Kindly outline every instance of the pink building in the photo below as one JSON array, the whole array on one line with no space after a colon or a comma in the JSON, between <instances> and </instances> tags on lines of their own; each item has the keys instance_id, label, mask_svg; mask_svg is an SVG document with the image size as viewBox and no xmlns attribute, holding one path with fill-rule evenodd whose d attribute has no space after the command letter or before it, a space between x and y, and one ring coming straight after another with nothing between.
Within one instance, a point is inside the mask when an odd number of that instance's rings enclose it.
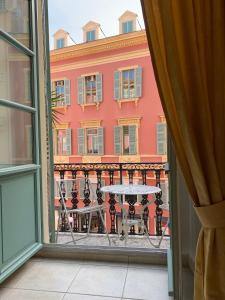
<instances>
[{"instance_id":1,"label":"pink building","mask_svg":"<svg viewBox=\"0 0 225 300\"><path fill-rule=\"evenodd\" d=\"M119 19L119 35L100 39L100 24L91 21L83 27L84 42L80 44L69 46L69 34L62 30L57 31L54 36L55 49L51 51L51 71L52 89L60 99L55 104L54 109L61 112L59 124L54 129L54 147L55 163L82 163L129 162L166 162L166 124L154 76L145 30L137 31L136 24L137 14L127 11Z\"/></svg>"}]
</instances>

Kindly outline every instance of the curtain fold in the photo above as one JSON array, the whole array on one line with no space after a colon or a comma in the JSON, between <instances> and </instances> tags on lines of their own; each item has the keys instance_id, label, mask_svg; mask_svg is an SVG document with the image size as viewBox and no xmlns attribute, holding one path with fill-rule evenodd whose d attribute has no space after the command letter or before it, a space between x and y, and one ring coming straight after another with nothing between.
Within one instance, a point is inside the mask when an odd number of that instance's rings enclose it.
<instances>
[{"instance_id":1,"label":"curtain fold","mask_svg":"<svg viewBox=\"0 0 225 300\"><path fill-rule=\"evenodd\" d=\"M199 236L197 248L195 274L195 300L225 299L225 203L219 204L225 200L225 0L190 0L186 1L174 0L141 0L144 16L146 29L154 70L164 112L173 138L177 156L197 213L202 224L202 228ZM221 221L217 223L217 215Z\"/></svg>"}]
</instances>

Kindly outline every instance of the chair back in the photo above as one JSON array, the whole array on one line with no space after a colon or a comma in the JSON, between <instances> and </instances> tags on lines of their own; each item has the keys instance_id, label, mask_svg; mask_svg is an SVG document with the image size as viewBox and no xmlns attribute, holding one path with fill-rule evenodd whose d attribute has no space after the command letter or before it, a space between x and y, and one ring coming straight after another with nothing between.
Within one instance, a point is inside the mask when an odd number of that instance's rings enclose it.
<instances>
[{"instance_id":1,"label":"chair back","mask_svg":"<svg viewBox=\"0 0 225 300\"><path fill-rule=\"evenodd\" d=\"M80 198L85 199L85 198L90 200L90 202L89 206L94 206L98 204L97 201L97 197L96 192L93 188L93 184L91 183L90 179L86 178L77 178L75 179L60 179L56 181L57 183L57 188L59 192L60 199L60 203L62 207L63 210L67 210L66 201L68 198L70 199L74 198L76 193L78 199Z\"/></svg>"}]
</instances>

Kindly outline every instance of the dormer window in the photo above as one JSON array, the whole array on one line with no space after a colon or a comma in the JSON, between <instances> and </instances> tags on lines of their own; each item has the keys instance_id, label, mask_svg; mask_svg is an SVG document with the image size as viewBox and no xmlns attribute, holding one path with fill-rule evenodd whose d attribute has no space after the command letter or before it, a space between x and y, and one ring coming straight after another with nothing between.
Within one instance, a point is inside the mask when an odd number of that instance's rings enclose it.
<instances>
[{"instance_id":1,"label":"dormer window","mask_svg":"<svg viewBox=\"0 0 225 300\"><path fill-rule=\"evenodd\" d=\"M64 48L65 42L66 41L62 38L58 39L57 39L56 43L57 47L57 49Z\"/></svg>"},{"instance_id":2,"label":"dormer window","mask_svg":"<svg viewBox=\"0 0 225 300\"><path fill-rule=\"evenodd\" d=\"M86 40L87 42L94 41L96 38L95 30L91 30L93 31L87 31L86 34Z\"/></svg>"},{"instance_id":3,"label":"dormer window","mask_svg":"<svg viewBox=\"0 0 225 300\"><path fill-rule=\"evenodd\" d=\"M133 31L133 21L125 21L127 22L123 22L122 25L122 33L128 33Z\"/></svg>"}]
</instances>

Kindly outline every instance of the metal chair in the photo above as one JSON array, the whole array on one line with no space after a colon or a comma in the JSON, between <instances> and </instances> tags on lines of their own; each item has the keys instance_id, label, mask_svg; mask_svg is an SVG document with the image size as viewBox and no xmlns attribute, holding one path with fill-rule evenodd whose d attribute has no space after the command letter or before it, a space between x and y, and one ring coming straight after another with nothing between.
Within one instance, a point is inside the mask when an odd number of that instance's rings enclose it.
<instances>
[{"instance_id":1,"label":"metal chair","mask_svg":"<svg viewBox=\"0 0 225 300\"><path fill-rule=\"evenodd\" d=\"M169 218L164 229L161 236L159 236L157 243L153 243L149 235L148 230L144 222L143 218L143 214L146 207L150 205L153 201L150 201L146 204L142 206L139 210L140 219L129 219L127 210L121 202L120 198L119 196L119 201L122 211L122 231L118 231L118 235L121 236L123 230L124 236L123 238L123 236L119 239L124 239L125 241L125 246L127 246L127 243L129 231L131 227L136 225L141 229L141 233L145 235L151 245L155 248L160 248L163 238L169 225Z\"/></svg>"},{"instance_id":2,"label":"metal chair","mask_svg":"<svg viewBox=\"0 0 225 300\"><path fill-rule=\"evenodd\" d=\"M91 222L93 213L96 212L98 213L100 217L106 233L109 243L110 246L111 244L111 240L110 240L106 226L106 224L104 220L103 213L105 210L105 204L103 204L99 205L97 201L96 192L94 192L92 184L90 180L86 178L79 178L77 179L70 179L58 180L57 182L57 186L59 191L60 199L60 204L58 221L56 241L57 243L58 238L60 222L60 217L63 213L67 221L72 239L71 243L72 241L75 245L78 240L88 237L90 233ZM90 191L91 201L89 206L86 206L81 208L71 209L67 208L66 203L66 194L73 195L71 194L75 192L74 186L75 184L77 187L77 183L81 180L85 180L85 185L89 187ZM89 218L87 234L85 236L75 240L72 227L69 219L71 214L72 214L75 213L79 215L84 215L89 214ZM71 182L71 189L72 190L68 191L68 185L67 183Z\"/></svg>"}]
</instances>

